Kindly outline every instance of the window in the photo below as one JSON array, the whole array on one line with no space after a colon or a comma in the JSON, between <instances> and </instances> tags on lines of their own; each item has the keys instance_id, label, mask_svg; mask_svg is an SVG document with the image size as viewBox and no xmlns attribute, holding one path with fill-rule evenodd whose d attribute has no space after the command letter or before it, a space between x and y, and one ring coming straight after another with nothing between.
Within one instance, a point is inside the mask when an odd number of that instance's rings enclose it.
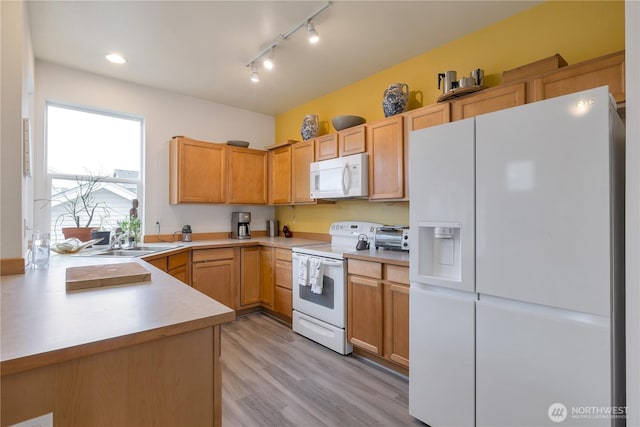
<instances>
[{"instance_id":1,"label":"window","mask_svg":"<svg viewBox=\"0 0 640 427\"><path fill-rule=\"evenodd\" d=\"M134 199L142 199L142 170L143 118L47 102L46 113L47 126L46 131L47 184L50 203L50 223L52 240L63 240L62 227L88 226L110 230L116 227L119 221L129 216ZM88 196L91 206L86 207L78 196L84 193L85 202Z\"/></svg>"}]
</instances>

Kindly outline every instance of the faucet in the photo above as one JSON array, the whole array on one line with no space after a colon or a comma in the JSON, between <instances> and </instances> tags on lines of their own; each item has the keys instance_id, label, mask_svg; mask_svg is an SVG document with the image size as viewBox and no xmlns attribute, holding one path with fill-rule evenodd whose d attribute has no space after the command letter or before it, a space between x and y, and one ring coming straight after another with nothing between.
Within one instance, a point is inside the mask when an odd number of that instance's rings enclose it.
<instances>
[{"instance_id":1,"label":"faucet","mask_svg":"<svg viewBox=\"0 0 640 427\"><path fill-rule=\"evenodd\" d=\"M112 235L110 239L109 245L109 249L122 249L122 243L124 242L126 243L128 237L121 229L117 229Z\"/></svg>"}]
</instances>

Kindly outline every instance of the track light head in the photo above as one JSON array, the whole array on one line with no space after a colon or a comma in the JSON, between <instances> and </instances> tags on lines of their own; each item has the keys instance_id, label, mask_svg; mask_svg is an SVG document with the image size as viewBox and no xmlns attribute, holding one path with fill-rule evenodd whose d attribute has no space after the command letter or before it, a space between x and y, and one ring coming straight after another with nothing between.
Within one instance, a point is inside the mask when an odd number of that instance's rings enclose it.
<instances>
[{"instance_id":1,"label":"track light head","mask_svg":"<svg viewBox=\"0 0 640 427\"><path fill-rule=\"evenodd\" d=\"M263 61L263 65L265 69L269 70L273 69L274 65L273 59L274 53L274 49L276 48L271 48L269 55L265 57Z\"/></svg>"},{"instance_id":2,"label":"track light head","mask_svg":"<svg viewBox=\"0 0 640 427\"><path fill-rule=\"evenodd\" d=\"M257 68L253 63L251 66L252 73L251 76L251 81L255 83L259 82L260 81L258 72Z\"/></svg>"},{"instance_id":3,"label":"track light head","mask_svg":"<svg viewBox=\"0 0 640 427\"><path fill-rule=\"evenodd\" d=\"M320 39L319 35L315 29L315 27L313 23L309 21L307 24L307 28L309 35L309 42L312 44L316 44L319 40Z\"/></svg>"}]
</instances>

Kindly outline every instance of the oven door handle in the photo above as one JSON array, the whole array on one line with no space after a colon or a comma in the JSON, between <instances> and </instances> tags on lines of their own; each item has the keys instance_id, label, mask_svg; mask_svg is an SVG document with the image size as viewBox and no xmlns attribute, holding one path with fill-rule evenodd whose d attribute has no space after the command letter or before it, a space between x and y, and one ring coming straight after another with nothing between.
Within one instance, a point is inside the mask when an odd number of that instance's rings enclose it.
<instances>
[{"instance_id":1,"label":"oven door handle","mask_svg":"<svg viewBox=\"0 0 640 427\"><path fill-rule=\"evenodd\" d=\"M308 256L310 260L312 258L316 258L320 259L322 264L328 266L334 266L338 267L343 266L344 261L340 261L338 260L334 261L330 261L326 259L320 258L321 257ZM293 259L298 259L299 257L300 256L295 253L291 255Z\"/></svg>"}]
</instances>

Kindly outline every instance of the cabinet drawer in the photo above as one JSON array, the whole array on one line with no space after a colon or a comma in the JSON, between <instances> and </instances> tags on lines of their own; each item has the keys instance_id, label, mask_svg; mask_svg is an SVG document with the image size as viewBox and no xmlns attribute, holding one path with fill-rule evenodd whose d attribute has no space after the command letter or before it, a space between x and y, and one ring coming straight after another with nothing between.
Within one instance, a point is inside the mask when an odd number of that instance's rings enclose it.
<instances>
[{"instance_id":1,"label":"cabinet drawer","mask_svg":"<svg viewBox=\"0 0 640 427\"><path fill-rule=\"evenodd\" d=\"M283 287L288 289L292 289L292 266L291 262L286 261L278 259L275 265L275 284L278 286Z\"/></svg>"},{"instance_id":2,"label":"cabinet drawer","mask_svg":"<svg viewBox=\"0 0 640 427\"><path fill-rule=\"evenodd\" d=\"M291 262L292 258L292 255L291 250L287 249L276 248L275 251L275 255L276 259L278 259Z\"/></svg>"},{"instance_id":3,"label":"cabinet drawer","mask_svg":"<svg viewBox=\"0 0 640 427\"><path fill-rule=\"evenodd\" d=\"M393 282L409 285L409 268L401 266L386 264L386 280Z\"/></svg>"},{"instance_id":4,"label":"cabinet drawer","mask_svg":"<svg viewBox=\"0 0 640 427\"><path fill-rule=\"evenodd\" d=\"M381 263L366 261L352 259L348 259L348 274L354 274L378 279L382 279L382 265Z\"/></svg>"},{"instance_id":5,"label":"cabinet drawer","mask_svg":"<svg viewBox=\"0 0 640 427\"><path fill-rule=\"evenodd\" d=\"M171 270L188 264L189 255L187 251L171 255L168 256L168 270Z\"/></svg>"},{"instance_id":6,"label":"cabinet drawer","mask_svg":"<svg viewBox=\"0 0 640 427\"><path fill-rule=\"evenodd\" d=\"M221 248L217 249L209 249L193 250L193 262L211 261L215 260L232 259L234 258L234 252L233 248Z\"/></svg>"}]
</instances>

